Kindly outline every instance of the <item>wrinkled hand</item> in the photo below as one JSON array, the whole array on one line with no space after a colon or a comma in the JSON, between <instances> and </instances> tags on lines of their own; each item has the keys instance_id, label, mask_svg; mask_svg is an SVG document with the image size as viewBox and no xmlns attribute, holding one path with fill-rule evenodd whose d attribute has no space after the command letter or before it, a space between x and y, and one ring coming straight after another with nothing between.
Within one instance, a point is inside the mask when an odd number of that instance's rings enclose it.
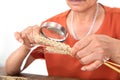
<instances>
[{"instance_id":1,"label":"wrinkled hand","mask_svg":"<svg viewBox=\"0 0 120 80\"><path fill-rule=\"evenodd\" d=\"M75 56L78 60L79 58L80 63L84 65L81 69L81 70L85 71L85 70L89 71L97 69L100 65L102 65L105 61L109 59L113 59L115 62L116 57L119 53L120 56L120 40L115 39L108 36L102 35L98 35L92 34L94 35L87 36L82 39L75 44L72 49L72 55ZM119 60L120 62L120 59Z\"/></svg>"},{"instance_id":2,"label":"wrinkled hand","mask_svg":"<svg viewBox=\"0 0 120 80\"><path fill-rule=\"evenodd\" d=\"M35 36L39 35L40 26L36 25L32 26L30 26L23 30L24 31L19 32L15 32L15 36L16 40L25 45L29 48L34 47L32 46L31 45L31 44L35 44L36 43L34 39L35 39Z\"/></svg>"}]
</instances>

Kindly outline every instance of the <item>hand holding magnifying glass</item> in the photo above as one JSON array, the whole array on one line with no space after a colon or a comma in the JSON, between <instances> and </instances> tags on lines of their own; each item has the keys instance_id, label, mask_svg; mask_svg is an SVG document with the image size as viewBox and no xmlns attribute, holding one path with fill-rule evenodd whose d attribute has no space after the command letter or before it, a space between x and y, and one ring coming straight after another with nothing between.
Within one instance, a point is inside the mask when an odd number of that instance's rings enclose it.
<instances>
[{"instance_id":1,"label":"hand holding magnifying glass","mask_svg":"<svg viewBox=\"0 0 120 80\"><path fill-rule=\"evenodd\" d=\"M61 42L64 42L66 39L68 35L68 34L64 27L57 23L53 22L46 22L42 24L40 31L40 36L36 36L35 41L36 39L37 44L41 44L46 45L46 50L50 52L60 53L67 54L71 53L70 50L71 52L71 47L70 46L63 43Z\"/></svg>"}]
</instances>

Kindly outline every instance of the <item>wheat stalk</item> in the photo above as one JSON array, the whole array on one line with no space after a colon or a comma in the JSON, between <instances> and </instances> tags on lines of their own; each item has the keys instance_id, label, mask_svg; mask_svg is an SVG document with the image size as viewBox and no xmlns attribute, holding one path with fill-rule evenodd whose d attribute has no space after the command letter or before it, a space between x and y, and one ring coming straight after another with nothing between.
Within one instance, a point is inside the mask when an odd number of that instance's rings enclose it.
<instances>
[{"instance_id":1,"label":"wheat stalk","mask_svg":"<svg viewBox=\"0 0 120 80\"><path fill-rule=\"evenodd\" d=\"M58 53L65 54L69 54L71 51L71 47L68 45L64 43L59 42L45 38L44 36L40 35L41 36L37 36L36 35L35 40L37 44L46 45L47 46L46 49L48 51Z\"/></svg>"}]
</instances>

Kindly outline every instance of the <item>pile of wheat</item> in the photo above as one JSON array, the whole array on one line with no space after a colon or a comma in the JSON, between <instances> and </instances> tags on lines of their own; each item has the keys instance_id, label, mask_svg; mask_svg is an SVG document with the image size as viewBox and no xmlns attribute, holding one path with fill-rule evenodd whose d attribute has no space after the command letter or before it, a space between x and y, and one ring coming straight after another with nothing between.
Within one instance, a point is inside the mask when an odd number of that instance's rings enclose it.
<instances>
[{"instance_id":1,"label":"pile of wheat","mask_svg":"<svg viewBox=\"0 0 120 80\"><path fill-rule=\"evenodd\" d=\"M28 78L15 76L1 76L2 80L30 80Z\"/></svg>"}]
</instances>

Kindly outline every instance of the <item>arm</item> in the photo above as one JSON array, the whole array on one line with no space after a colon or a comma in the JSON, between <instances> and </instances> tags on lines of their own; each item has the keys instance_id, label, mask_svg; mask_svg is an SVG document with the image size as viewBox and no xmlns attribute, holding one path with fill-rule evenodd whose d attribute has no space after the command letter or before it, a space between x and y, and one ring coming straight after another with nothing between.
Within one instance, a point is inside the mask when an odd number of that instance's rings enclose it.
<instances>
[{"instance_id":1,"label":"arm","mask_svg":"<svg viewBox=\"0 0 120 80\"><path fill-rule=\"evenodd\" d=\"M39 35L39 31L40 27L36 25L35 26L31 26L27 28L20 32L16 32L15 35L16 40L22 43L22 46L21 46L13 52L11 54L6 61L5 67L6 69L7 74L12 75L18 74L22 71L20 69L23 61L27 55L30 51L33 46L31 46L31 44L35 44L35 39L34 41L35 36ZM27 62L25 66L26 67L35 59L33 57L29 56L29 60L27 60ZM31 61L30 59L31 57Z\"/></svg>"},{"instance_id":2,"label":"arm","mask_svg":"<svg viewBox=\"0 0 120 80\"><path fill-rule=\"evenodd\" d=\"M20 74L19 73L21 72L20 68L24 59L27 55L29 52L31 50L24 45L23 45L21 46L10 55L6 61L6 67L5 65L6 71L6 73L10 75Z\"/></svg>"}]
</instances>

